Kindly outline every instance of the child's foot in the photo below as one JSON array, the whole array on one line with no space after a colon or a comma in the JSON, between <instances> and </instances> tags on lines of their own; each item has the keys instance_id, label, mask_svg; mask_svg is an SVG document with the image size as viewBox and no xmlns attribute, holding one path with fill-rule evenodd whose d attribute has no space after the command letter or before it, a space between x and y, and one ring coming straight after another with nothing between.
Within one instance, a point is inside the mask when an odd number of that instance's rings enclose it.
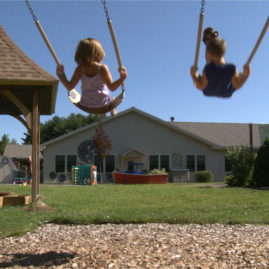
<instances>
[{"instance_id":1,"label":"child's foot","mask_svg":"<svg viewBox=\"0 0 269 269\"><path fill-rule=\"evenodd\" d=\"M117 108L114 108L114 109L110 111L111 116L116 116L117 114Z\"/></svg>"}]
</instances>

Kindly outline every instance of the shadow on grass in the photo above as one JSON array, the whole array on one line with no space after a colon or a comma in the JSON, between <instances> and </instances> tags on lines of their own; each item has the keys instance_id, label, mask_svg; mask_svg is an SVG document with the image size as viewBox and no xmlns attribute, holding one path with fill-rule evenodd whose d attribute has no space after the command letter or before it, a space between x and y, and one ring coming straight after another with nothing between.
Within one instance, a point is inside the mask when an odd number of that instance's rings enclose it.
<instances>
[{"instance_id":1,"label":"shadow on grass","mask_svg":"<svg viewBox=\"0 0 269 269\"><path fill-rule=\"evenodd\" d=\"M147 223L147 221L143 221L123 220L119 219L107 220L107 221L102 218L92 219L91 221L78 219L70 219L62 217L57 217L59 218L54 218L49 221L45 222L48 223L62 225L86 225L93 224L97 225L110 224L138 224Z\"/></svg>"},{"instance_id":2,"label":"shadow on grass","mask_svg":"<svg viewBox=\"0 0 269 269\"><path fill-rule=\"evenodd\" d=\"M65 252L59 253L52 251L41 254L22 253L8 254L3 254L3 256L12 256L12 260L7 262L0 262L0 268L13 268L17 266L23 266L27 267L34 266L44 266L49 267L54 265L59 266L68 262L75 257L75 253L67 253Z\"/></svg>"}]
</instances>

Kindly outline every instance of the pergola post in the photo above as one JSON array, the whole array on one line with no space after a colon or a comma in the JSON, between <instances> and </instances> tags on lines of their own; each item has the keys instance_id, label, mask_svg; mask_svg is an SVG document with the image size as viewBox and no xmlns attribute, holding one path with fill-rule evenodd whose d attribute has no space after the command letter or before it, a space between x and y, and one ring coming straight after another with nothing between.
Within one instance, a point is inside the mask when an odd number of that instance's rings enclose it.
<instances>
[{"instance_id":1,"label":"pergola post","mask_svg":"<svg viewBox=\"0 0 269 269\"><path fill-rule=\"evenodd\" d=\"M37 189L37 195L41 194L40 193L40 114L38 109L38 137L37 135L38 141L38 163L37 161L38 169L37 167L38 173Z\"/></svg>"},{"instance_id":2,"label":"pergola post","mask_svg":"<svg viewBox=\"0 0 269 269\"><path fill-rule=\"evenodd\" d=\"M31 135L32 139L32 154L31 158L32 162L32 201L35 202L39 193L40 185L40 115L52 115L55 111L56 98L57 94L58 80L38 65L23 52L6 33L0 24L0 111L0 115L11 115L22 123L27 129Z\"/></svg>"},{"instance_id":3,"label":"pergola post","mask_svg":"<svg viewBox=\"0 0 269 269\"><path fill-rule=\"evenodd\" d=\"M40 120L38 102L38 91L34 89L33 94L33 98L32 127L32 202L35 202L38 194L39 194L40 173L40 124Z\"/></svg>"}]
</instances>

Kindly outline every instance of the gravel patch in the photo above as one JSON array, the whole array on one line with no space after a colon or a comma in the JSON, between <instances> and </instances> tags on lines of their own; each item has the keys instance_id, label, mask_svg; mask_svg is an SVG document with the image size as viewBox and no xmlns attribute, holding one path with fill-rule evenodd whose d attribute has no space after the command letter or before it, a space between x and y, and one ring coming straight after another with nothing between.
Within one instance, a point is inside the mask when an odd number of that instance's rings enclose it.
<instances>
[{"instance_id":1,"label":"gravel patch","mask_svg":"<svg viewBox=\"0 0 269 269\"><path fill-rule=\"evenodd\" d=\"M219 224L209 225L197 225L141 224L117 225L113 224L76 226L46 224L32 233L28 233L21 237L10 237L0 239L0 268L106 268L111 269L122 268L151 268L171 269L178 268L269 268L269 226L245 225L223 225Z\"/></svg>"}]
</instances>

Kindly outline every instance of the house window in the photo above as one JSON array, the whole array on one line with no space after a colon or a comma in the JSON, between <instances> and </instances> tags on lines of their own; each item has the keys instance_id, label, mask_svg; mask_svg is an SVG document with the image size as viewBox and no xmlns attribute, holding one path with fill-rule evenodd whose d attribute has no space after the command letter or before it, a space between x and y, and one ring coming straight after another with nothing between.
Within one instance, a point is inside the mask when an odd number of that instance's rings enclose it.
<instances>
[{"instance_id":1,"label":"house window","mask_svg":"<svg viewBox=\"0 0 269 269\"><path fill-rule=\"evenodd\" d=\"M195 171L195 155L187 155L186 158L187 169L189 169L191 171Z\"/></svg>"},{"instance_id":2,"label":"house window","mask_svg":"<svg viewBox=\"0 0 269 269\"><path fill-rule=\"evenodd\" d=\"M231 171L232 169L232 165L228 158L225 156L225 171Z\"/></svg>"},{"instance_id":3,"label":"house window","mask_svg":"<svg viewBox=\"0 0 269 269\"><path fill-rule=\"evenodd\" d=\"M161 155L160 158L160 168L163 169L163 168L167 171L169 171L169 155Z\"/></svg>"},{"instance_id":4,"label":"house window","mask_svg":"<svg viewBox=\"0 0 269 269\"><path fill-rule=\"evenodd\" d=\"M67 172L71 172L72 170L72 166L75 166L77 163L77 159L76 155L68 155L67 158Z\"/></svg>"},{"instance_id":5,"label":"house window","mask_svg":"<svg viewBox=\"0 0 269 269\"><path fill-rule=\"evenodd\" d=\"M197 171L202 171L206 170L206 159L204 155L198 155L197 158Z\"/></svg>"},{"instance_id":6,"label":"house window","mask_svg":"<svg viewBox=\"0 0 269 269\"><path fill-rule=\"evenodd\" d=\"M107 172L113 172L115 169L115 159L113 155L110 155L106 157L105 167L106 171Z\"/></svg>"},{"instance_id":7,"label":"house window","mask_svg":"<svg viewBox=\"0 0 269 269\"><path fill-rule=\"evenodd\" d=\"M65 156L63 155L56 155L55 161L56 167L56 173L61 173L63 172L64 174L65 170Z\"/></svg>"},{"instance_id":8,"label":"house window","mask_svg":"<svg viewBox=\"0 0 269 269\"><path fill-rule=\"evenodd\" d=\"M157 169L159 168L158 163L158 155L150 155L149 166L149 168L150 170Z\"/></svg>"}]
</instances>

